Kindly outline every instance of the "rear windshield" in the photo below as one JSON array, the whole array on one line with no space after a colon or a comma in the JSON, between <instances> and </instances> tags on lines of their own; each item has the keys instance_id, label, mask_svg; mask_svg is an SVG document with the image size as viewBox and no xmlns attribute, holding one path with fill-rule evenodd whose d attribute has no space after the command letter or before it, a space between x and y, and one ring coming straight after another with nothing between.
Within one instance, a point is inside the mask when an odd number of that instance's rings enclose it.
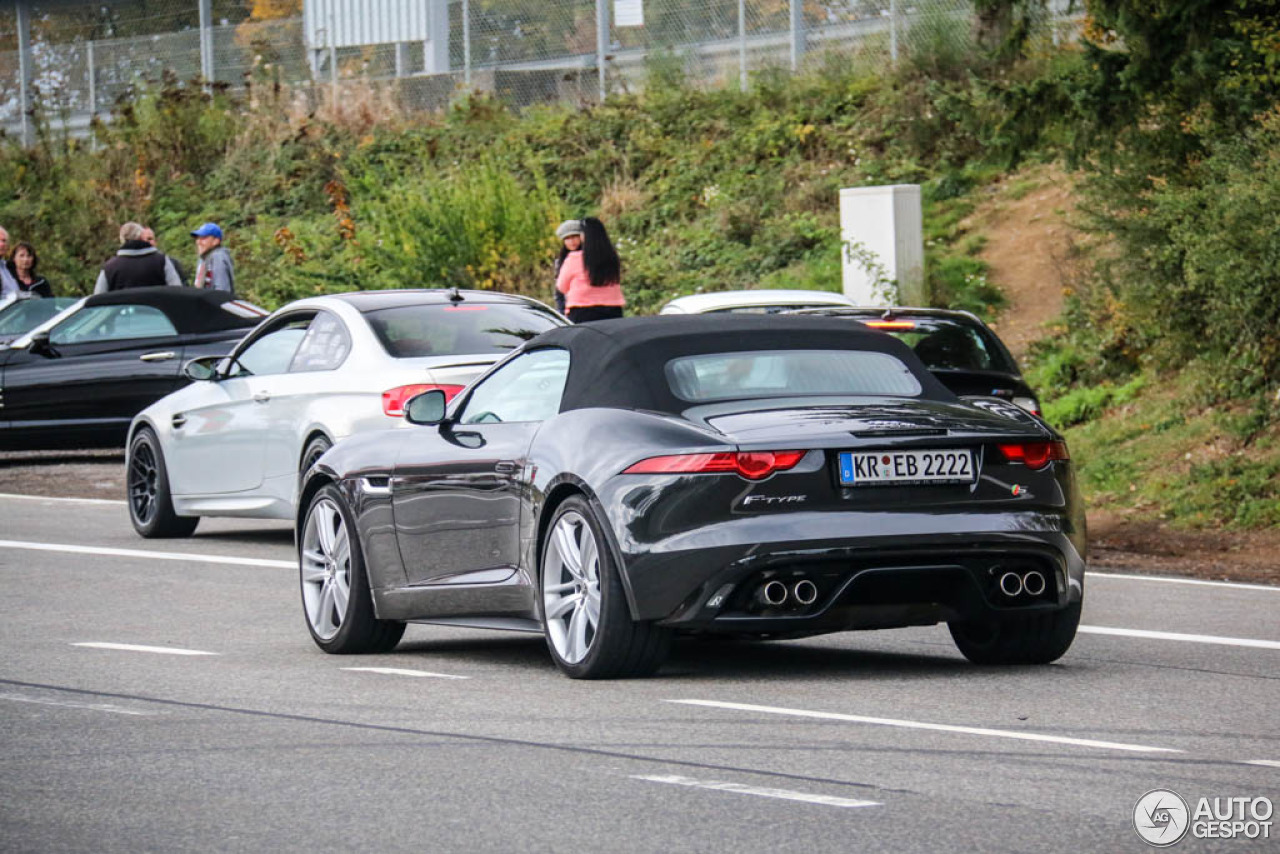
<instances>
[{"instance_id":1,"label":"rear windshield","mask_svg":"<svg viewBox=\"0 0 1280 854\"><path fill-rule=\"evenodd\" d=\"M365 317L388 354L395 358L506 353L547 330L563 325L563 321L551 311L528 304L488 303L464 303L459 305L445 304L423 304L373 310L365 313Z\"/></svg>"},{"instance_id":2,"label":"rear windshield","mask_svg":"<svg viewBox=\"0 0 1280 854\"><path fill-rule=\"evenodd\" d=\"M903 362L892 355L871 351L833 350L766 350L697 355L672 359L664 369L675 397L691 402L817 395L918 397L922 390L920 383Z\"/></svg>"},{"instance_id":3,"label":"rear windshield","mask_svg":"<svg viewBox=\"0 0 1280 854\"><path fill-rule=\"evenodd\" d=\"M1020 373L991 334L980 327L943 318L909 317L895 317L890 322L897 326L905 326L909 324L911 328L899 328L875 326L883 321L869 318L861 322L892 335L910 346L930 370L992 371L1015 374Z\"/></svg>"}]
</instances>

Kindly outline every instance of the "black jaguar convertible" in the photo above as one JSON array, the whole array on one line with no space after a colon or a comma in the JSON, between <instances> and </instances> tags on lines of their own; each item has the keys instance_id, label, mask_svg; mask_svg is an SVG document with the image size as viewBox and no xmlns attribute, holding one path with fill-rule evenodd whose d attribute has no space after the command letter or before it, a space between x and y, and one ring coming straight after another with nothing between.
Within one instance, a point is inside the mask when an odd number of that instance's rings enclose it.
<instances>
[{"instance_id":1,"label":"black jaguar convertible","mask_svg":"<svg viewBox=\"0 0 1280 854\"><path fill-rule=\"evenodd\" d=\"M406 416L420 428L358 435L336 445L307 473L298 504L301 589L306 622L316 644L330 653L365 653L393 649L409 621L544 632L555 663L570 677L598 678L651 673L661 665L674 633L713 633L780 638L946 622L961 653L979 663L1046 663L1061 657L1074 639L1080 615L1085 564L1084 516L1065 442L1044 422L1002 399L960 400L936 380L906 345L878 331L851 332L847 323L827 318L706 316L625 319L549 330L501 361L446 408L442 392L430 391L411 400Z\"/></svg>"}]
</instances>

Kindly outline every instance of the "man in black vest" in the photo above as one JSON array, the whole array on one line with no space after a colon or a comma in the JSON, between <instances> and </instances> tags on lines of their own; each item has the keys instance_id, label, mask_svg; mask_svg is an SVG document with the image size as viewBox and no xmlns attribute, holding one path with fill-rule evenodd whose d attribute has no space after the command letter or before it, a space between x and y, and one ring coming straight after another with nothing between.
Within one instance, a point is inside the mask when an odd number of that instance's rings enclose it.
<instances>
[{"instance_id":1,"label":"man in black vest","mask_svg":"<svg viewBox=\"0 0 1280 854\"><path fill-rule=\"evenodd\" d=\"M115 256L104 264L95 285L94 294L138 287L161 286L182 286L182 281L169 258L143 239L144 227L136 222L128 222L120 227L119 237L121 245Z\"/></svg>"}]
</instances>

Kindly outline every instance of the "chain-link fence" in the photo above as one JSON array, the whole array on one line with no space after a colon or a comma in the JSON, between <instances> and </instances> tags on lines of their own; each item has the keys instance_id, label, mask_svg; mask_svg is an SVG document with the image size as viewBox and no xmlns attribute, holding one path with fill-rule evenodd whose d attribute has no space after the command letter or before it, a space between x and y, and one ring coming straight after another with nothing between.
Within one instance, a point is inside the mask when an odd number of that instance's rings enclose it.
<instances>
[{"instance_id":1,"label":"chain-link fence","mask_svg":"<svg viewBox=\"0 0 1280 854\"><path fill-rule=\"evenodd\" d=\"M307 15L255 22L249 9L262 4L229 0L136 0L112 4L19 0L0 15L0 72L0 127L29 139L35 120L76 133L143 87L168 75L186 81L206 80L236 88L260 78L288 85L315 104L342 97L355 84L385 87L401 110L435 110L465 91L491 91L520 107L539 102L593 100L614 92L637 91L657 72L710 86L749 86L752 74L767 69L795 70L819 63L861 63L880 68L922 50L970 51L974 19L969 0L415 0L380 0L368 3L307 0ZM428 38L398 41L395 26L370 26L370 18L395 7L430 21ZM1057 39L1072 25L1069 2L1052 2L1036 29L1037 37ZM361 32L376 33L377 43L360 43Z\"/></svg>"}]
</instances>

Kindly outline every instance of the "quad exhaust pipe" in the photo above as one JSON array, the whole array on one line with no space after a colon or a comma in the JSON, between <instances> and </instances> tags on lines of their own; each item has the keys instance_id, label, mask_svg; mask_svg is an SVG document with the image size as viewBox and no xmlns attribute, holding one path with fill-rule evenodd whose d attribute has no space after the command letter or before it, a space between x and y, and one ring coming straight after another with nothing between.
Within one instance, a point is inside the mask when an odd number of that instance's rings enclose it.
<instances>
[{"instance_id":1,"label":"quad exhaust pipe","mask_svg":"<svg viewBox=\"0 0 1280 854\"><path fill-rule=\"evenodd\" d=\"M803 579L793 582L790 586L782 581L775 579L761 584L756 590L754 597L757 604L770 608L777 608L789 605L795 608L803 608L811 605L817 601L819 592L815 583L807 579Z\"/></svg>"},{"instance_id":2,"label":"quad exhaust pipe","mask_svg":"<svg viewBox=\"0 0 1280 854\"><path fill-rule=\"evenodd\" d=\"M1033 597L1041 595L1045 591L1047 583L1045 577L1041 572L1033 570L1023 573L1009 571L1000 576L998 583L1000 590L1006 597L1013 598L1023 593Z\"/></svg>"},{"instance_id":3,"label":"quad exhaust pipe","mask_svg":"<svg viewBox=\"0 0 1280 854\"><path fill-rule=\"evenodd\" d=\"M792 588L792 594L796 602L803 606L807 606L812 604L817 600L818 594L818 590L815 584L811 580L803 579L794 584Z\"/></svg>"},{"instance_id":4,"label":"quad exhaust pipe","mask_svg":"<svg viewBox=\"0 0 1280 854\"><path fill-rule=\"evenodd\" d=\"M760 586L757 591L756 598L761 604L771 607L779 607L786 603L789 593L785 584L776 580L771 580Z\"/></svg>"}]
</instances>

